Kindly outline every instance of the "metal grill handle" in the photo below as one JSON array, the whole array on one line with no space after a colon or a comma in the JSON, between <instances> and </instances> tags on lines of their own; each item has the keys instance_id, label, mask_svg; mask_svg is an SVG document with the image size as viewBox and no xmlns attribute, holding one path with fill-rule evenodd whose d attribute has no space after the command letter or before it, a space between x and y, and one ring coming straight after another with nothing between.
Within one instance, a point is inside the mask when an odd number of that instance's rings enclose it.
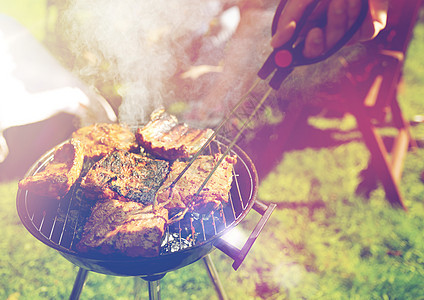
<instances>
[{"instance_id":1,"label":"metal grill handle","mask_svg":"<svg viewBox=\"0 0 424 300\"><path fill-rule=\"evenodd\" d=\"M246 242L241 249L239 249L221 238L217 239L217 240L214 244L214 246L223 252L234 260L232 266L234 270L237 270L244 260L263 228L267 222L276 206L276 204L267 205L263 203L256 200L253 206L253 209L262 215L262 216L251 233L249 237Z\"/></svg>"}]
</instances>

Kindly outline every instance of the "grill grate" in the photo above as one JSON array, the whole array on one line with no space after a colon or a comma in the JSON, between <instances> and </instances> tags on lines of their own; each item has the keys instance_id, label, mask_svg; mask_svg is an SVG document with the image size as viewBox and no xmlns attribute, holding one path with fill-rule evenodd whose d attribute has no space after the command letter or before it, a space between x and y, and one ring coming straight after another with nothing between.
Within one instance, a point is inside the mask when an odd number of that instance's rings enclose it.
<instances>
[{"instance_id":1,"label":"grill grate","mask_svg":"<svg viewBox=\"0 0 424 300\"><path fill-rule=\"evenodd\" d=\"M231 227L235 226L238 221L247 210L253 196L255 184L254 175L241 155L232 150L229 154L238 156L233 172L233 180L228 203L206 215L202 215L195 213L188 213L182 220L167 227L161 248L160 255L166 255L204 244L213 238L220 236ZM23 201L24 215L20 217L28 220L24 224L30 232L43 242L61 252L82 255L75 250L75 246L81 237L83 227L89 216L92 204L84 199L82 191L79 186L80 181L77 181L68 194L60 200L40 197L24 190ZM226 150L226 145L218 141L214 141L209 146L206 154L221 153ZM53 151L44 157L36 168L28 174L33 174L43 169L46 164L53 158Z\"/></svg>"}]
</instances>

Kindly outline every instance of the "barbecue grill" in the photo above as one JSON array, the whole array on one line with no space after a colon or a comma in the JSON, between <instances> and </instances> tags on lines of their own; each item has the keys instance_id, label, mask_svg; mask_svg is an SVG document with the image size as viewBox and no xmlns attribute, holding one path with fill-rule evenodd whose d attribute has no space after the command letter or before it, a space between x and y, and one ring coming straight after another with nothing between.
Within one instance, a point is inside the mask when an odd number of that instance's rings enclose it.
<instances>
[{"instance_id":1,"label":"barbecue grill","mask_svg":"<svg viewBox=\"0 0 424 300\"><path fill-rule=\"evenodd\" d=\"M159 256L150 258L133 258L79 253L75 248L86 213L90 211L85 201L77 182L68 194L61 201L39 197L20 189L17 195L17 209L22 222L29 232L46 245L55 249L68 260L80 267L71 296L78 299L88 271L120 276L137 276L149 281L149 294L152 299L159 299L159 280L168 272L185 266L203 258L211 278L221 299L225 298L218 277L208 254L217 247L234 260L233 267L236 271L243 261L276 206L272 204L268 206L257 201L258 176L252 160L235 144L273 90L278 90L281 84L297 66L312 64L325 59L333 54L349 40L361 25L368 11L368 0L362 0L361 11L356 21L340 40L330 49L316 58L309 58L302 56L303 43L298 43L298 38L320 0L314 0L306 8L304 13L297 24L292 38L285 44L278 48L274 49L258 73L258 78L249 90L237 103L230 113L215 130L214 134L196 155L207 152L211 154L219 153L237 155L238 159L233 172L233 180L228 203L206 215L191 213L185 215L183 219L167 227ZM240 250L221 238L223 234L229 231L240 223L252 208L262 215L244 246ZM216 135L227 126L233 124L233 118L240 121L241 127L231 141L220 139ZM28 172L27 176L37 173L53 158L53 150L42 157ZM254 91L260 82L269 78L270 87L258 101L254 96ZM281 1L278 7L273 21L272 32L274 34L285 1ZM255 103L252 113L240 114L243 104L251 102ZM196 157L189 162L189 167ZM199 191L205 186L201 185Z\"/></svg>"},{"instance_id":2,"label":"barbecue grill","mask_svg":"<svg viewBox=\"0 0 424 300\"><path fill-rule=\"evenodd\" d=\"M237 155L238 159L233 171L233 181L230 192L228 203L207 214L188 213L183 219L167 227L163 240L159 257L129 257L116 255L88 254L79 252L74 248L80 237L82 228L89 214L90 207L79 187L78 182L73 186L68 194L60 200L41 197L25 190L19 189L17 195L17 210L22 223L33 236L48 246L56 250L69 261L80 267L71 297L73 299L78 299L88 271L117 276L135 276L143 278L149 282L149 293L152 299L157 298L159 281L167 272L181 268L203 258L211 278L221 298L224 293L213 265L208 254L216 248L222 251L233 259L233 268L237 270L245 258L250 249L275 208L275 204L265 205L256 199L257 194L258 178L256 170L252 162L245 152L236 145L229 149L231 155ZM239 249L220 237L240 223L252 208L262 215L243 247ZM32 175L42 170L53 158L54 148L40 158L27 173L26 177ZM221 153L228 150L228 142L216 139L210 143L206 150L206 154Z\"/></svg>"}]
</instances>

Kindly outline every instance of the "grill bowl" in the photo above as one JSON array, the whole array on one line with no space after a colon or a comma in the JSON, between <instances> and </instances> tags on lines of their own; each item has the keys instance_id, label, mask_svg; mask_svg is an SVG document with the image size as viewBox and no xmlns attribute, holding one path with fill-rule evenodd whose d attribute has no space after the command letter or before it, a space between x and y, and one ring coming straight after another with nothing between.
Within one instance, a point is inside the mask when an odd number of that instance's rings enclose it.
<instances>
[{"instance_id":1,"label":"grill bowl","mask_svg":"<svg viewBox=\"0 0 424 300\"><path fill-rule=\"evenodd\" d=\"M43 198L22 189L18 189L16 206L21 222L32 235L47 246L56 250L69 261L82 268L99 273L118 276L160 277L170 271L178 269L199 260L215 249L214 243L221 240L221 236L239 224L249 212L256 201L258 178L256 170L252 162L245 152L237 146L233 146L230 153L238 157L233 173L233 182L230 192L229 203L208 215L202 215L190 217L190 221L197 234L195 241L187 247L183 243L184 239L181 235L181 228L185 226L182 221L176 225L180 230L170 232L168 227L165 237L178 234L179 243L177 249L170 248L169 243L164 242L159 257L131 257L112 255L93 254L79 253L74 247L78 239L78 231L83 225L83 216L90 210L76 205L78 192L78 182L73 186L68 194L61 200ZM25 176L30 176L40 171L53 158L54 148L43 156L31 167ZM208 149L209 154L223 152L227 149L226 143L221 139L212 142Z\"/></svg>"}]
</instances>

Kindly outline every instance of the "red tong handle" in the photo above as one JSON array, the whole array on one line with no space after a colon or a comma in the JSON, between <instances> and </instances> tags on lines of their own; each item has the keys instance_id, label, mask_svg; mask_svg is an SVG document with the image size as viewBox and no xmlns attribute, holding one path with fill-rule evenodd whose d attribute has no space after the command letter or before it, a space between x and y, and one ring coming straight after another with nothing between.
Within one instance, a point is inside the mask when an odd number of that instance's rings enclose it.
<instances>
[{"instance_id":1,"label":"red tong handle","mask_svg":"<svg viewBox=\"0 0 424 300\"><path fill-rule=\"evenodd\" d=\"M253 207L256 211L262 215L262 216L252 232L241 250L221 238L217 239L217 240L214 244L215 247L219 249L234 260L232 266L234 270L237 270L244 260L257 238L270 217L272 213L276 206L275 204L271 204L268 206L256 200Z\"/></svg>"}]
</instances>

